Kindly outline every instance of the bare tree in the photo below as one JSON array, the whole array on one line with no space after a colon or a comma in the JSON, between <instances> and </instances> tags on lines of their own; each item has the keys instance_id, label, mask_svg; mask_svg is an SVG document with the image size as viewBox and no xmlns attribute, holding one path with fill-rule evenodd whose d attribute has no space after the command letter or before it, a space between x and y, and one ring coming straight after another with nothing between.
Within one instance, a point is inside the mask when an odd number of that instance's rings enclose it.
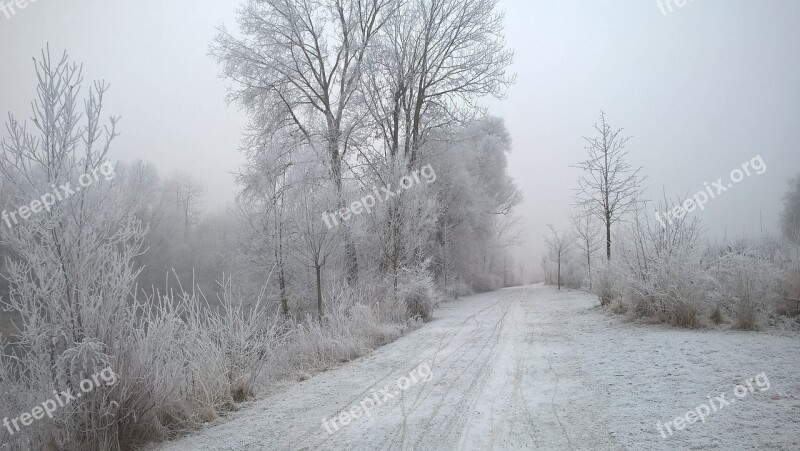
<instances>
[{"instance_id":1,"label":"bare tree","mask_svg":"<svg viewBox=\"0 0 800 451\"><path fill-rule=\"evenodd\" d=\"M796 175L790 182L790 188L784 197L784 207L781 216L781 227L783 235L788 239L800 245L800 175Z\"/></svg>"},{"instance_id":2,"label":"bare tree","mask_svg":"<svg viewBox=\"0 0 800 451\"><path fill-rule=\"evenodd\" d=\"M190 225L196 224L202 209L205 192L203 185L194 177L190 174L176 174L175 179L175 186L176 202L180 210L184 225L184 234L188 238Z\"/></svg>"},{"instance_id":3,"label":"bare tree","mask_svg":"<svg viewBox=\"0 0 800 451\"><path fill-rule=\"evenodd\" d=\"M567 231L558 232L552 225L548 225L551 235L550 237L545 237L547 245L549 259L557 264L557 282L558 288L560 291L561 283L561 267L572 245L572 235Z\"/></svg>"},{"instance_id":4,"label":"bare tree","mask_svg":"<svg viewBox=\"0 0 800 451\"><path fill-rule=\"evenodd\" d=\"M505 87L514 80L504 74L513 59L513 52L504 49L502 14L495 12L497 0L415 0L401 3L398 12L392 15L379 35L379 50L369 55L370 69L364 88L368 108L390 156L405 155L410 169L418 163L420 146L430 131L470 117L477 109L473 101L484 95L503 96Z\"/></svg>"},{"instance_id":5,"label":"bare tree","mask_svg":"<svg viewBox=\"0 0 800 451\"><path fill-rule=\"evenodd\" d=\"M293 223L291 228L294 232L291 242L293 251L298 261L314 269L316 292L316 301L319 321L324 317L322 288L323 276L323 271L327 264L329 258L336 251L337 233L338 228L328 228L320 218L335 197L329 180L324 177L321 167L313 157L316 152L313 148L307 147L304 157L299 155L298 160L306 160L302 163L296 163L287 183L293 187L290 193L293 198L284 200L290 209L288 213Z\"/></svg>"},{"instance_id":6,"label":"bare tree","mask_svg":"<svg viewBox=\"0 0 800 451\"><path fill-rule=\"evenodd\" d=\"M599 250L601 235L601 230L596 227L592 222L592 215L585 210L577 213L572 216L573 229L576 239L576 245L581 251L587 265L587 272L590 290L592 286L591 264L593 254Z\"/></svg>"},{"instance_id":7,"label":"bare tree","mask_svg":"<svg viewBox=\"0 0 800 451\"><path fill-rule=\"evenodd\" d=\"M546 255L542 255L540 261L543 273L543 282L546 286L548 283L548 273L547 268L548 256Z\"/></svg>"},{"instance_id":8,"label":"bare tree","mask_svg":"<svg viewBox=\"0 0 800 451\"><path fill-rule=\"evenodd\" d=\"M606 120L605 113L601 111L600 123L595 123L594 128L598 135L584 138L588 144L586 148L589 158L576 166L584 171L584 175L580 177L576 196L577 204L602 220L606 230L606 258L611 260L611 227L626 214L633 210L643 191L642 183L645 178L638 175L641 168L633 169L625 159L629 151L624 148L630 138L620 136L622 129L614 130Z\"/></svg>"},{"instance_id":9,"label":"bare tree","mask_svg":"<svg viewBox=\"0 0 800 451\"><path fill-rule=\"evenodd\" d=\"M222 26L212 46L211 52L223 66L224 75L238 84L229 97L250 111L254 127L270 133L285 128L305 138L309 146L321 141L325 147L332 179L341 198L343 188L342 165L347 151L347 138L358 121L352 110L363 70L362 65L372 40L385 22L394 2L390 0L266 0L248 2L239 15L239 25L244 38L240 39L233 36ZM345 224L344 231L348 276L351 280L357 277L356 253L349 229ZM340 207L344 207L344 199L339 199Z\"/></svg>"},{"instance_id":10,"label":"bare tree","mask_svg":"<svg viewBox=\"0 0 800 451\"><path fill-rule=\"evenodd\" d=\"M281 313L288 318L289 310L287 289L286 260L287 239L289 238L286 198L287 191L290 187L287 183L287 171L293 166L292 155L295 145L289 141L289 137L278 134L272 139L264 141L262 136L254 136L247 140L246 152L247 162L235 180L244 187L237 199L247 226L254 235L258 237L258 243L248 243L248 252L252 253L265 268L275 267L277 271L277 280L279 289Z\"/></svg>"}]
</instances>

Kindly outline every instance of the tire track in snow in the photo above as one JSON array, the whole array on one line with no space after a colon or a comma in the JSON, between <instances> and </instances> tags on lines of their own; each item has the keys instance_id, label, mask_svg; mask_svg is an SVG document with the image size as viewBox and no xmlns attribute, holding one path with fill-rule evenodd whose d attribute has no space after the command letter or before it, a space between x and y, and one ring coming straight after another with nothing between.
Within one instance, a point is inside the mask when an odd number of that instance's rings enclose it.
<instances>
[{"instance_id":1,"label":"tire track in snow","mask_svg":"<svg viewBox=\"0 0 800 451\"><path fill-rule=\"evenodd\" d=\"M564 356L573 344L563 338L565 333L562 306L554 302L560 295L545 287L522 287L474 296L447 303L436 311L435 320L366 356L275 393L234 415L232 420L162 447L163 451L203 450L366 449L550 449L566 445L562 430L547 426L554 418L551 404L563 401L560 378L557 393L544 356L556 345ZM429 363L433 379L412 386L397 397L373 409L371 417L363 416L328 436L319 419L344 411L366 398L372 389L392 382L421 363ZM581 411L577 418L574 410L558 411L559 416L570 416L565 427L603 430L595 412ZM549 363L557 371L563 362L571 382L577 380L575 361L555 360ZM534 319L541 323L531 341L526 333L534 324ZM567 389L573 391L585 384L572 384Z\"/></svg>"}]
</instances>

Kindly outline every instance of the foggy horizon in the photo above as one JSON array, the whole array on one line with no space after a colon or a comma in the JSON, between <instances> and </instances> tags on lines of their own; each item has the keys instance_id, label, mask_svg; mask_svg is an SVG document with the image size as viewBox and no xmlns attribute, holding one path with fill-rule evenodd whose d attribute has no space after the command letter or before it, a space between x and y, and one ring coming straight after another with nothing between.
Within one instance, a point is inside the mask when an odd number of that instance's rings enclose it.
<instances>
[{"instance_id":1,"label":"foggy horizon","mask_svg":"<svg viewBox=\"0 0 800 451\"><path fill-rule=\"evenodd\" d=\"M800 84L800 61L793 57L800 52L800 5L789 0L762 3L693 1L664 15L656 2L518 2L502 0L498 7L505 12L506 43L516 54L509 71L517 76L503 100L482 100L488 114L503 118L512 135L513 149L509 157L509 171L525 196L515 213L523 217L526 244L514 254L538 263L547 224L567 226L578 171L572 167L585 157L585 137L604 109L611 124L631 137L629 160L647 176L647 198L656 201L695 193L753 157L761 155L768 169L763 176L749 177L696 213L711 239L759 234L764 233L777 233L778 217L789 179L800 166ZM232 202L237 189L232 175L244 161L239 148L246 117L236 106L225 104L226 82L220 78L220 68L207 52L217 26L234 27L237 4L143 1L134 6L82 0L68 3L39 0L7 20L0 12L0 40L16 44L0 47L3 60L0 106L20 117L29 115L33 70L32 60L49 44L54 56L66 50L72 60L83 64L85 80L102 79L110 83L105 114L121 116L120 135L112 157L125 161L140 159L154 163L164 177L178 170L194 174L204 181L209 210L224 208Z\"/></svg>"}]
</instances>

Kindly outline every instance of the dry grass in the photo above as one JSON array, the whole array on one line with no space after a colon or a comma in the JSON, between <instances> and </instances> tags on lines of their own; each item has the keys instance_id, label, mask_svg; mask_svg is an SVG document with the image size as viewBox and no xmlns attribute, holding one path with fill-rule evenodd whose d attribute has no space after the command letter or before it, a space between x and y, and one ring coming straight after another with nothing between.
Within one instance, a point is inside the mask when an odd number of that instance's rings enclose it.
<instances>
[{"instance_id":1,"label":"dry grass","mask_svg":"<svg viewBox=\"0 0 800 451\"><path fill-rule=\"evenodd\" d=\"M674 327L693 328L699 328L704 326L703 322L701 321L699 311L692 303L685 302L674 303L668 315L668 323Z\"/></svg>"},{"instance_id":2,"label":"dry grass","mask_svg":"<svg viewBox=\"0 0 800 451\"><path fill-rule=\"evenodd\" d=\"M757 303L746 297L737 301L735 305L733 326L735 329L746 330L760 330L760 320L759 309Z\"/></svg>"},{"instance_id":3,"label":"dry grass","mask_svg":"<svg viewBox=\"0 0 800 451\"><path fill-rule=\"evenodd\" d=\"M203 308L200 300L192 296L154 299L135 323L117 325L129 337L122 347L113 348L114 371L119 375L119 383L105 395L118 402L112 417L103 417L80 403L56 413L56 427L41 420L10 438L12 446L21 449L41 449L53 445L86 449L128 449L180 434L214 420L240 402L253 397L262 389L273 386L276 382L314 373L354 359L398 338L419 318L430 318L430 310L436 301L436 293L425 289L429 280L409 280L404 293L413 293L414 297L397 298L390 296L378 302L374 290L335 286L328 290L325 301L325 315L321 323L309 315L301 320L285 320L277 316L260 301L247 305L227 290L220 308ZM47 375L47 354L28 353L23 367L8 358L0 360L0 403L11 412L24 412L48 397L49 378L30 377L34 374ZM90 433L76 433L78 423L93 425ZM410 310L411 300L427 310ZM0 433L0 447L9 439ZM109 420L114 428L102 428ZM21 371L24 366L34 371Z\"/></svg>"},{"instance_id":4,"label":"dry grass","mask_svg":"<svg viewBox=\"0 0 800 451\"><path fill-rule=\"evenodd\" d=\"M727 322L722 312L721 306L718 303L715 308L714 308L709 316L709 320L715 325L719 325Z\"/></svg>"}]
</instances>

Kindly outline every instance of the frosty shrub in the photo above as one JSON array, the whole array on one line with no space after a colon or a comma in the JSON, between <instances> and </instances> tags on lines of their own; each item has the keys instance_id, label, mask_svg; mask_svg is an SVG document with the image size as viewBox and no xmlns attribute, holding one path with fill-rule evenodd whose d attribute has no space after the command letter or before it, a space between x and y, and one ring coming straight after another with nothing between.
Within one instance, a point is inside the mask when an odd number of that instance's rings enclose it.
<instances>
[{"instance_id":1,"label":"frosty shrub","mask_svg":"<svg viewBox=\"0 0 800 451\"><path fill-rule=\"evenodd\" d=\"M639 209L629 225L623 231L625 238L620 245L618 256L613 264L617 269L617 277L624 281L624 287L620 292L628 314L638 318L648 318L682 327L697 327L701 325L703 313L708 308L706 291L708 282L703 270L698 239L701 231L697 219L679 218L668 224L651 223L645 213ZM608 290L608 283L600 278L597 290ZM673 205L666 201L659 207L663 212Z\"/></svg>"},{"instance_id":2,"label":"frosty shrub","mask_svg":"<svg viewBox=\"0 0 800 451\"><path fill-rule=\"evenodd\" d=\"M412 318L418 318L424 321L429 321L432 317L432 313L433 309L438 302L438 297L433 276L421 265L411 268L402 268L399 273L399 281L395 295L397 300L406 304L409 312Z\"/></svg>"},{"instance_id":3,"label":"frosty shrub","mask_svg":"<svg viewBox=\"0 0 800 451\"><path fill-rule=\"evenodd\" d=\"M619 273L611 262L603 262L591 273L592 281L592 290L599 298L602 306L611 305L613 301L621 302L622 283L623 275Z\"/></svg>"},{"instance_id":4,"label":"frosty shrub","mask_svg":"<svg viewBox=\"0 0 800 451\"><path fill-rule=\"evenodd\" d=\"M143 301L133 299L139 270L135 265L147 230L133 214L142 201L142 192L123 188L122 179L101 177L93 184L10 228L2 227L2 239L16 256L7 262L9 297L2 300L2 307L19 317L19 332L11 352L0 358L0 400L4 415L14 416L52 397L52 392L73 389L81 379L109 366L120 379L113 387L101 387L19 432L0 439L14 449L49 449L120 450L161 438L212 419L235 402L253 394L256 381L278 340L277 324L259 298L252 306L234 297L229 284L216 308L210 308L202 295L188 294L161 296L156 293ZM116 133L114 117L105 128L101 119L105 83L93 83L81 113L78 108L82 78L79 66L68 63L66 55L57 61L44 52L36 67L39 82L31 127L20 123L11 115L8 127L11 137L1 142L0 173L8 182L14 204L23 205L45 193L94 171L108 161L107 155Z\"/></svg>"},{"instance_id":5,"label":"frosty shrub","mask_svg":"<svg viewBox=\"0 0 800 451\"><path fill-rule=\"evenodd\" d=\"M681 255L667 254L660 255L648 262L646 273L639 273L637 277L631 277L624 295L628 302L631 314L636 317L654 318L674 326L695 327L702 325L701 316L706 307L703 302L705 298L705 281L698 261Z\"/></svg>"},{"instance_id":6,"label":"frosty shrub","mask_svg":"<svg viewBox=\"0 0 800 451\"><path fill-rule=\"evenodd\" d=\"M224 295L216 314L209 315L207 330L211 331L211 341L219 346L224 357L224 370L228 380L233 401L241 401L254 395L256 383L279 338L279 333L283 326L283 320L266 308L266 299L263 291L252 305L245 305L244 300L233 293L232 285L230 277L222 283Z\"/></svg>"},{"instance_id":7,"label":"frosty shrub","mask_svg":"<svg viewBox=\"0 0 800 451\"><path fill-rule=\"evenodd\" d=\"M9 297L1 305L18 316L20 333L16 338L18 352L9 361L12 365L10 377L1 381L3 393L21 392L30 396L24 402L34 405L49 397L52 391L66 389L78 374L91 374L99 370L98 365L109 366L117 373L120 364L134 357L127 353L137 326L136 309L130 306L129 297L138 272L131 262L140 252L145 230L126 207L136 202L135 194L123 192L113 178L99 178L92 186L73 193L48 208L1 232L4 243L16 256L8 262ZM97 170L106 162L111 143L117 135L115 117L103 126L102 104L107 85L97 82L92 85L85 99L79 99L82 82L81 69L66 58L53 59L47 51L36 63L38 97L33 103L33 125L22 124L11 114L7 126L10 137L1 142L0 171L12 191L13 204L23 205L53 190L52 186L66 186ZM134 413L125 410L125 394L115 385L110 393L100 392L79 399L57 413L52 420L37 422L11 438L12 447L31 449L52 445L94 449L120 449L119 437L124 435L123 420Z\"/></svg>"},{"instance_id":8,"label":"frosty shrub","mask_svg":"<svg viewBox=\"0 0 800 451\"><path fill-rule=\"evenodd\" d=\"M343 282L332 282L326 291L323 322L318 321L310 314L288 324L281 345L273 350L269 374L272 381L300 374L304 377L316 371L330 368L363 355L375 348L398 338L406 330L409 313L405 305L396 303L388 293L392 292L390 286L374 285L363 283L353 286Z\"/></svg>"},{"instance_id":9,"label":"frosty shrub","mask_svg":"<svg viewBox=\"0 0 800 451\"><path fill-rule=\"evenodd\" d=\"M501 276L496 274L488 274L476 273L470 276L470 287L473 292L480 293L497 290L503 286Z\"/></svg>"},{"instance_id":10,"label":"frosty shrub","mask_svg":"<svg viewBox=\"0 0 800 451\"><path fill-rule=\"evenodd\" d=\"M335 325L334 330L342 334L347 334L354 330L362 353L394 340L403 332L410 315L405 305L401 303L394 302L389 294L391 290L388 286L372 285L366 281L362 281L355 288L343 283L333 283L329 291L328 304L337 312L338 322L330 325Z\"/></svg>"},{"instance_id":11,"label":"frosty shrub","mask_svg":"<svg viewBox=\"0 0 800 451\"><path fill-rule=\"evenodd\" d=\"M612 307L613 312L626 313L635 318L646 318L680 327L700 327L710 323L721 324L731 317L734 327L746 330L757 329L776 316L791 314L791 293L794 288L792 280L798 265L787 242L767 237L755 241L743 239L716 247L703 248L698 243L700 228L697 219L689 220L685 216L662 224L650 223L647 216L640 211L625 230L615 259L593 273L593 291L599 296L602 305L608 305L617 299L619 304ZM678 204L664 202L657 211L666 211Z\"/></svg>"},{"instance_id":12,"label":"frosty shrub","mask_svg":"<svg viewBox=\"0 0 800 451\"><path fill-rule=\"evenodd\" d=\"M454 298L456 299L460 297L467 296L473 294L473 292L469 285L465 283L462 280L458 279L447 287L446 294L449 298Z\"/></svg>"},{"instance_id":13,"label":"frosty shrub","mask_svg":"<svg viewBox=\"0 0 800 451\"><path fill-rule=\"evenodd\" d=\"M782 300L781 291L781 285L782 275L780 269L766 259L750 254L733 251L718 257L712 266L711 272L714 280L714 289L712 293L712 299L719 303L724 312L734 319L734 327L746 330L753 330L762 326L767 316L776 310Z\"/></svg>"}]
</instances>

